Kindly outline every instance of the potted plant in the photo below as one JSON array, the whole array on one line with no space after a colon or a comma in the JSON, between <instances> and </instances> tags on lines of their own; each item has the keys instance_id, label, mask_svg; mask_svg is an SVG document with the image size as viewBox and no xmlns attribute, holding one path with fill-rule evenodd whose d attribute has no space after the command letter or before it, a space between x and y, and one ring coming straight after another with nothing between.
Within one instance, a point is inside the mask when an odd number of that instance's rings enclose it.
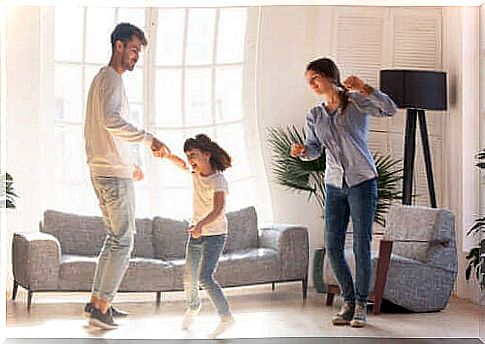
<instances>
[{"instance_id":1,"label":"potted plant","mask_svg":"<svg viewBox=\"0 0 485 344\"><path fill-rule=\"evenodd\" d=\"M485 229L485 216L479 216L475 221L471 228L468 230L467 235L479 235L480 242L476 246L472 247L466 255L467 263L465 274L466 280L468 281L472 273L474 270L476 278L480 281L481 288L485 288L485 281L483 275L485 273L484 268L485 263L484 261L485 257L480 257L485 248L485 238L481 238L480 234L481 234L483 229ZM476 156L478 160L475 166L479 167L481 169L485 169L485 147ZM483 278L479 278L481 274Z\"/></svg>"},{"instance_id":2,"label":"potted plant","mask_svg":"<svg viewBox=\"0 0 485 344\"><path fill-rule=\"evenodd\" d=\"M309 199L313 197L321 209L323 217L323 211L325 204L325 150L318 159L311 161L304 161L298 158L291 157L289 153L292 143L303 143L305 136L303 131L300 133L293 125L286 128L275 127L267 129L267 137L272 153L272 171L276 183L296 192L304 192L308 193ZM402 168L399 166L400 160L394 160L389 155L385 155L375 152L373 155L378 173L378 200L375 218L375 222L385 227L385 216L393 201L401 200L400 183L402 179Z\"/></svg>"},{"instance_id":3,"label":"potted plant","mask_svg":"<svg viewBox=\"0 0 485 344\"><path fill-rule=\"evenodd\" d=\"M2 185L0 191L1 207L11 208L15 208L15 198L18 197L14 190L13 185L13 177L8 173L6 173L1 175L1 181Z\"/></svg>"},{"instance_id":4,"label":"potted plant","mask_svg":"<svg viewBox=\"0 0 485 344\"><path fill-rule=\"evenodd\" d=\"M292 143L298 143L303 144L305 137L304 131L299 132L294 125L284 128L276 127L267 129L267 138L272 154L272 172L276 183L296 192L308 192L308 199L313 197L321 209L321 213L323 217L325 202L325 171L326 165L325 150L318 159L310 161L304 161L298 158L291 157L289 153ZM403 169L399 166L400 160L394 160L388 154L384 156L377 152L373 154L378 174L378 199L375 217L375 222L385 227L385 215L394 201L401 200L402 194L400 190ZM318 293L324 293L326 288L323 282L322 270L324 255L324 248L315 250L313 269L314 284Z\"/></svg>"}]
</instances>

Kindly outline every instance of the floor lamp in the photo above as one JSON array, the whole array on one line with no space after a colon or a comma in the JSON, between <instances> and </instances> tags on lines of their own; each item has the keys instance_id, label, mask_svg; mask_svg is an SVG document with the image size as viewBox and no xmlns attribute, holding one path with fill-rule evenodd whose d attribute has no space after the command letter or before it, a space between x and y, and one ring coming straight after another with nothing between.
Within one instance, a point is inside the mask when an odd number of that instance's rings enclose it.
<instances>
[{"instance_id":1,"label":"floor lamp","mask_svg":"<svg viewBox=\"0 0 485 344\"><path fill-rule=\"evenodd\" d=\"M419 126L421 135L430 201L433 208L437 207L431 160L431 156L428 138L425 115L425 110L447 110L447 97L446 76L445 72L414 70L380 70L380 87L381 91L389 95L394 101L398 107L407 109L406 116L406 123L404 149L404 164L403 183L402 204L411 204L412 196L413 174L415 155L416 120L419 119Z\"/></svg>"}]
</instances>

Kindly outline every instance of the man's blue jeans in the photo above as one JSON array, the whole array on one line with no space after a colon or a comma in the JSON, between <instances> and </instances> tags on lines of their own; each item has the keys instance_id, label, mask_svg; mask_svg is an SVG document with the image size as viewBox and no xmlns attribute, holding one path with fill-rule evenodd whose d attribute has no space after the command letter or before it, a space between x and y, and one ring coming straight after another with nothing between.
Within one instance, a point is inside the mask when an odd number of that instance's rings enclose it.
<instances>
[{"instance_id":1,"label":"man's blue jeans","mask_svg":"<svg viewBox=\"0 0 485 344\"><path fill-rule=\"evenodd\" d=\"M341 189L328 184L326 186L325 215L325 241L326 251L333 271L341 290L345 302L367 304L371 274L371 253L370 246L372 238L372 228L377 202L377 182L375 178L352 187L346 185ZM355 280L355 287L350 269L344 257L345 238L350 216L352 220L353 230L353 249L355 260L356 273Z\"/></svg>"},{"instance_id":2,"label":"man's blue jeans","mask_svg":"<svg viewBox=\"0 0 485 344\"><path fill-rule=\"evenodd\" d=\"M107 177L92 177L91 180L103 215L103 219L107 233L103 247L98 258L92 289L92 295L110 302L114 297L119 287L128 266L130 256L133 246L135 223L135 201L134 188L132 179L127 178Z\"/></svg>"},{"instance_id":3,"label":"man's blue jeans","mask_svg":"<svg viewBox=\"0 0 485 344\"><path fill-rule=\"evenodd\" d=\"M199 295L199 281L201 287L207 292L210 299L216 308L218 313L222 317L231 315L228 302L217 281L214 280L214 274L218 264L219 258L223 250L226 238L225 234L221 235L205 236L196 239L191 236L187 244L184 280L184 287L188 308L195 310L199 308L201 303Z\"/></svg>"}]
</instances>

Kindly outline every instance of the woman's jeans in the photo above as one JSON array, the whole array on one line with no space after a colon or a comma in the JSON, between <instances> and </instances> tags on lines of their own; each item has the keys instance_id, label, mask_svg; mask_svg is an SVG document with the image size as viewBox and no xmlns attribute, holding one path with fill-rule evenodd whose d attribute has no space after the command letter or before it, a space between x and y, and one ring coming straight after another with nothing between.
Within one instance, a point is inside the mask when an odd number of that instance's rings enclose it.
<instances>
[{"instance_id":1,"label":"woman's jeans","mask_svg":"<svg viewBox=\"0 0 485 344\"><path fill-rule=\"evenodd\" d=\"M344 182L344 187L340 189L328 184L326 186L325 215L325 243L326 249L332 269L339 285L345 302L362 304L366 305L368 297L371 274L371 255L370 246L372 238L372 228L377 202L377 181L375 178L349 188ZM350 269L344 257L345 238L350 216L352 220L353 230L353 249L355 260L355 287Z\"/></svg>"},{"instance_id":2,"label":"woman's jeans","mask_svg":"<svg viewBox=\"0 0 485 344\"><path fill-rule=\"evenodd\" d=\"M103 219L107 233L103 247L99 255L92 288L92 295L110 302L114 297L119 287L128 266L130 254L133 248L133 239L135 227L135 201L134 188L132 179L127 178L107 177L92 177L91 180L103 215Z\"/></svg>"},{"instance_id":3,"label":"woman's jeans","mask_svg":"<svg viewBox=\"0 0 485 344\"><path fill-rule=\"evenodd\" d=\"M208 294L210 299L216 308L218 313L222 317L231 315L228 302L222 291L220 286L214 279L214 274L217 267L218 261L224 247L226 238L226 234L221 235L207 236L202 236L196 239L191 236L188 241L186 251L186 257L184 277L184 287L188 308L192 310L197 310L201 303L199 295L199 284Z\"/></svg>"}]
</instances>

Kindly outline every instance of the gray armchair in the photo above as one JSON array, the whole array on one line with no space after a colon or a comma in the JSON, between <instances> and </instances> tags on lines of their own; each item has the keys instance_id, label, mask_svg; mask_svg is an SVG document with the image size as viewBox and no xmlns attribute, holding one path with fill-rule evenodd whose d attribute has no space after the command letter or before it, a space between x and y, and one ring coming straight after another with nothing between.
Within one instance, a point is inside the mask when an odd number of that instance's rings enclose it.
<instances>
[{"instance_id":1,"label":"gray armchair","mask_svg":"<svg viewBox=\"0 0 485 344\"><path fill-rule=\"evenodd\" d=\"M372 252L372 270L370 299L374 302L374 313L379 315L382 298L415 312L425 312L441 310L446 307L456 278L458 265L454 223L454 216L449 210L421 207L400 205L391 207L387 225L380 244L379 253ZM325 264L325 275L327 286L327 304L332 304L333 295L339 292L339 288L329 268L329 264ZM346 255L353 271L355 271L353 255L351 250L346 250Z\"/></svg>"}]
</instances>

